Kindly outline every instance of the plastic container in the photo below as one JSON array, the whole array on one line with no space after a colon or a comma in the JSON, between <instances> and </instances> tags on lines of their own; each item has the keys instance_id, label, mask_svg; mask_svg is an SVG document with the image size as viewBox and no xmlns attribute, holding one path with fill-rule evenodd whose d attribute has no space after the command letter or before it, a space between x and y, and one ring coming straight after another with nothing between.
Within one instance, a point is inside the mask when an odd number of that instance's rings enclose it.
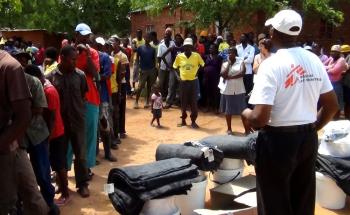
<instances>
[{"instance_id":1,"label":"plastic container","mask_svg":"<svg viewBox=\"0 0 350 215\"><path fill-rule=\"evenodd\" d=\"M213 178L211 179L215 186L222 185L220 184L225 184L237 179L241 178L243 173L243 168L239 168L237 169L225 170L219 169L215 172L213 174Z\"/></svg>"},{"instance_id":2,"label":"plastic container","mask_svg":"<svg viewBox=\"0 0 350 215\"><path fill-rule=\"evenodd\" d=\"M171 196L169 197L158 199L153 199L146 202L145 203L141 212L140 211L140 215L180 215L180 211L178 207L176 206L175 201L175 196Z\"/></svg>"},{"instance_id":3,"label":"plastic container","mask_svg":"<svg viewBox=\"0 0 350 215\"><path fill-rule=\"evenodd\" d=\"M206 189L208 181L206 177L202 182L194 183L193 182L192 187L190 191L188 191L187 195L179 195L175 197L175 203L180 210L181 215L192 215L196 214L193 210L199 209L203 209L205 206Z\"/></svg>"},{"instance_id":4,"label":"plastic container","mask_svg":"<svg viewBox=\"0 0 350 215\"><path fill-rule=\"evenodd\" d=\"M328 209L335 210L341 209L345 207L346 199L346 195L337 185L334 180L322 174L323 173L316 172L316 201L320 206Z\"/></svg>"},{"instance_id":5,"label":"plastic container","mask_svg":"<svg viewBox=\"0 0 350 215\"><path fill-rule=\"evenodd\" d=\"M219 169L224 170L232 170L242 168L244 165L243 160L237 159L224 158L219 167Z\"/></svg>"}]
</instances>

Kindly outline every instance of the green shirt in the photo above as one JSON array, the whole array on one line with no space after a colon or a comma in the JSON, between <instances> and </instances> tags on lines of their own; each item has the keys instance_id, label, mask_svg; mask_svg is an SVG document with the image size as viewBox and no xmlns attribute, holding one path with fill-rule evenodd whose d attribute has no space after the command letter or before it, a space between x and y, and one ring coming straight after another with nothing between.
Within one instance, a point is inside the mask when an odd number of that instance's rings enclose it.
<instances>
[{"instance_id":1,"label":"green shirt","mask_svg":"<svg viewBox=\"0 0 350 215\"><path fill-rule=\"evenodd\" d=\"M42 115L40 114L38 115L33 115L29 127L27 128L23 143L24 143L24 147L28 147L30 143L33 147L34 146L39 144L47 138L49 137L49 131L47 127L46 123ZM48 107L43 87L39 79L30 75L26 74L25 73L26 80L29 87L29 89L32 95L32 107L35 108L46 108Z\"/></svg>"}]
</instances>

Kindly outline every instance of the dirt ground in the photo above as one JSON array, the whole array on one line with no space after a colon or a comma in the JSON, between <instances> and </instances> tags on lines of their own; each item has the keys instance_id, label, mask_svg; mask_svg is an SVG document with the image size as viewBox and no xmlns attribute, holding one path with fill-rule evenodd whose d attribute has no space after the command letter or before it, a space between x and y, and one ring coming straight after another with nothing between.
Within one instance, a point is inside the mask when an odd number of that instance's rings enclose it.
<instances>
[{"instance_id":1,"label":"dirt ground","mask_svg":"<svg viewBox=\"0 0 350 215\"><path fill-rule=\"evenodd\" d=\"M212 114L214 113L199 113L198 122L200 129L196 130L186 127L179 128L175 125L179 122L180 111L177 109L164 110L161 123L165 128L159 129L150 126L151 115L150 110L140 109L136 110L132 109L133 105L133 100L128 100L127 104L126 121L127 138L122 140L122 144L118 146L120 149L112 152L118 157L118 162L113 163L103 160L103 148L98 158L102 163L93 169L95 175L89 186L91 195L88 199L82 199L75 191L73 172L70 172L69 185L71 191L71 201L65 206L61 208L61 215L111 215L118 214L110 202L107 196L103 191L103 185L106 183L108 174L110 169L123 166L148 163L155 160L155 152L158 144L163 143L181 143L187 140L196 140L207 136L214 135L225 134L226 128L225 120L223 116ZM339 211L328 211L316 205L316 215L346 215L350 214L349 203L346 209ZM244 132L238 116L233 121L233 128L235 132ZM252 168L246 168L246 171L252 171ZM207 192L207 198L209 202L209 195ZM140 104L143 105L142 101Z\"/></svg>"}]
</instances>

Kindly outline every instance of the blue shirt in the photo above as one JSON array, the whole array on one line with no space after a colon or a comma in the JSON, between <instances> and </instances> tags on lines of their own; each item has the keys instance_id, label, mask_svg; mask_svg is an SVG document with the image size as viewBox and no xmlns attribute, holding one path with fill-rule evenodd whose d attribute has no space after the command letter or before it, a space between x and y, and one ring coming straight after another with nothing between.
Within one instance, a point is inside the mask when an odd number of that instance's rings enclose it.
<instances>
[{"instance_id":1,"label":"blue shirt","mask_svg":"<svg viewBox=\"0 0 350 215\"><path fill-rule=\"evenodd\" d=\"M142 45L137 49L137 53L139 56L140 62L140 66L141 70L150 70L155 68L155 66L156 52L154 48L150 46Z\"/></svg>"},{"instance_id":2,"label":"blue shirt","mask_svg":"<svg viewBox=\"0 0 350 215\"><path fill-rule=\"evenodd\" d=\"M103 76L106 80L101 80L100 83L101 87L100 92L100 101L103 102L109 102L109 94L107 85L107 79L109 79L111 75L112 71L111 72L112 63L110 59L108 54L104 52L99 52L100 70L100 74L99 72L101 79Z\"/></svg>"}]
</instances>

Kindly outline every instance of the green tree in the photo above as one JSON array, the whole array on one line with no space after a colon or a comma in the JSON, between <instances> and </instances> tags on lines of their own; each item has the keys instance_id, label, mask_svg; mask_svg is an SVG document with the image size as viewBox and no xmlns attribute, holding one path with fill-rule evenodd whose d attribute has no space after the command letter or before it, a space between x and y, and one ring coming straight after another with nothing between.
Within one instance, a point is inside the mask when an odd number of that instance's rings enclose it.
<instances>
[{"instance_id":1,"label":"green tree","mask_svg":"<svg viewBox=\"0 0 350 215\"><path fill-rule=\"evenodd\" d=\"M152 15L157 15L163 8L168 7L173 11L179 6L183 9L192 12L194 15L194 23L199 27L206 27L216 22L220 34L227 27L235 27L244 23L250 23L254 14L264 12L266 15L270 15L274 12L282 8L287 7L295 8L295 9L308 12L316 12L326 20L333 24L337 25L343 21L343 13L333 8L334 0L213 0L209 1L205 0L142 0L144 1L136 0L131 0L133 9L143 9Z\"/></svg>"},{"instance_id":2,"label":"green tree","mask_svg":"<svg viewBox=\"0 0 350 215\"><path fill-rule=\"evenodd\" d=\"M130 10L130 1L122 0L123 1L113 0L30 0L0 0L6 3L0 3L0 15L3 19L0 19L0 27L19 28L33 28L46 29L55 32L66 32L71 33L76 25L81 22L84 22L90 25L94 33L103 34L109 34L116 33L126 35L130 30L130 21L128 17Z\"/></svg>"}]
</instances>

